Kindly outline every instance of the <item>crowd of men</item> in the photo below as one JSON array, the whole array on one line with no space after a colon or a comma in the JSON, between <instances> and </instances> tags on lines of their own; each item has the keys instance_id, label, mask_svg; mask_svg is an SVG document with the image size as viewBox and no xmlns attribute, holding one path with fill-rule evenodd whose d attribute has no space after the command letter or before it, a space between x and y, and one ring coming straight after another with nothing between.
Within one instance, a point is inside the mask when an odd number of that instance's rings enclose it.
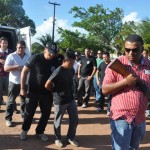
<instances>
[{"instance_id":1,"label":"crowd of men","mask_svg":"<svg viewBox=\"0 0 150 150\"><path fill-rule=\"evenodd\" d=\"M107 114L110 118L110 125L112 132L112 149L121 150L138 149L139 146L145 133L145 112L148 117L150 114L150 107L148 101L150 94L150 61L148 58L148 51L144 49L144 42L141 36L134 34L127 37L124 44L125 50L124 55L119 56L117 60L125 66L130 73L125 76L110 68L114 60L111 61L109 52L105 52L102 50L98 50L95 55L93 49L86 48L83 55L78 51L75 52L68 48L63 56L58 54L51 43L47 43L43 51L43 53L35 54L30 57L25 53L26 45L25 41L18 41L16 47L16 51L14 52L8 49L8 42L7 38L3 37L0 38L0 105L4 104L3 97L4 94L8 95L6 106L6 114L5 118L7 127L11 127L13 123L12 120L13 113L16 108L16 97L20 95L20 113L23 121L21 134L19 136L21 140L27 140L27 134L32 124L33 117L36 112L36 109L39 105L41 112L41 116L36 128L36 136L44 141L48 141L48 136L44 132L50 116L52 107L54 104L54 123L55 145L62 148L64 145L61 140L61 124L65 111L67 111L69 116L69 126L67 136L67 142L76 147L80 144L75 140L78 123L78 114L77 107L87 108L90 104L89 103L91 91L91 88L94 87L95 95L95 102L97 105L97 111L100 112L104 110L105 99L107 95L108 106L107 109ZM145 91L141 90L139 86L139 82L143 84L146 89Z\"/></svg>"}]
</instances>

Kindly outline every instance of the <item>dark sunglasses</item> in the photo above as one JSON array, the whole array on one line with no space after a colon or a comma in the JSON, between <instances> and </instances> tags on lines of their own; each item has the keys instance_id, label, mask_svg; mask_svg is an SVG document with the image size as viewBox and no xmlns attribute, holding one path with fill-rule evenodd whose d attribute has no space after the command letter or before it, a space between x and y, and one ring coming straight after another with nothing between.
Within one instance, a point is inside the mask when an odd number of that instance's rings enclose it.
<instances>
[{"instance_id":1,"label":"dark sunglasses","mask_svg":"<svg viewBox=\"0 0 150 150\"><path fill-rule=\"evenodd\" d=\"M99 54L103 54L101 53L96 53Z\"/></svg>"},{"instance_id":2,"label":"dark sunglasses","mask_svg":"<svg viewBox=\"0 0 150 150\"><path fill-rule=\"evenodd\" d=\"M129 53L132 49L132 51L133 53L137 53L139 50L138 46L137 48L131 49L126 48L125 47L125 51Z\"/></svg>"}]
</instances>

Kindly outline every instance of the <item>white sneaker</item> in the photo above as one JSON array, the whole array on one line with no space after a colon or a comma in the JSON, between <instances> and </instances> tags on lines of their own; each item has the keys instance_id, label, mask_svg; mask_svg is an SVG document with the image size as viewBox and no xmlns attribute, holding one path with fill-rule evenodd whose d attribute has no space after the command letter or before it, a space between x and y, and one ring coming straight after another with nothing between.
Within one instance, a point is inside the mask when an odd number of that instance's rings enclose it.
<instances>
[{"instance_id":1,"label":"white sneaker","mask_svg":"<svg viewBox=\"0 0 150 150\"><path fill-rule=\"evenodd\" d=\"M82 105L82 108L86 108L87 106L88 105L84 102Z\"/></svg>"},{"instance_id":2,"label":"white sneaker","mask_svg":"<svg viewBox=\"0 0 150 150\"><path fill-rule=\"evenodd\" d=\"M108 116L110 116L110 112L108 110L107 115Z\"/></svg>"},{"instance_id":3,"label":"white sneaker","mask_svg":"<svg viewBox=\"0 0 150 150\"><path fill-rule=\"evenodd\" d=\"M72 140L68 139L68 142L73 146L78 147L79 145L79 144L76 140Z\"/></svg>"},{"instance_id":4,"label":"white sneaker","mask_svg":"<svg viewBox=\"0 0 150 150\"><path fill-rule=\"evenodd\" d=\"M12 126L12 122L10 120L6 120L6 125L7 127L11 127Z\"/></svg>"},{"instance_id":5,"label":"white sneaker","mask_svg":"<svg viewBox=\"0 0 150 150\"><path fill-rule=\"evenodd\" d=\"M20 139L22 140L26 140L27 136L27 131L22 131L20 135Z\"/></svg>"},{"instance_id":6,"label":"white sneaker","mask_svg":"<svg viewBox=\"0 0 150 150\"><path fill-rule=\"evenodd\" d=\"M61 148L62 146L63 148L63 145L61 141L62 140L55 140L55 145Z\"/></svg>"},{"instance_id":7,"label":"white sneaker","mask_svg":"<svg viewBox=\"0 0 150 150\"><path fill-rule=\"evenodd\" d=\"M146 117L150 117L150 110L146 110Z\"/></svg>"},{"instance_id":8,"label":"white sneaker","mask_svg":"<svg viewBox=\"0 0 150 150\"><path fill-rule=\"evenodd\" d=\"M43 141L48 141L49 138L48 137L46 134L36 134L37 138L38 137Z\"/></svg>"}]
</instances>

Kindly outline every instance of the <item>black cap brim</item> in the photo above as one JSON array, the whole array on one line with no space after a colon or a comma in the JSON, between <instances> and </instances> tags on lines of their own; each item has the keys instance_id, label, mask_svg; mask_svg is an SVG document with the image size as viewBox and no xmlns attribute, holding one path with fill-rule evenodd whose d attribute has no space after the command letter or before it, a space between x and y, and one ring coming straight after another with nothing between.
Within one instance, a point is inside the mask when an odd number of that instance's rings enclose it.
<instances>
[{"instance_id":1,"label":"black cap brim","mask_svg":"<svg viewBox=\"0 0 150 150\"><path fill-rule=\"evenodd\" d=\"M49 53L53 55L55 55L55 52L52 50L48 48L47 48Z\"/></svg>"}]
</instances>

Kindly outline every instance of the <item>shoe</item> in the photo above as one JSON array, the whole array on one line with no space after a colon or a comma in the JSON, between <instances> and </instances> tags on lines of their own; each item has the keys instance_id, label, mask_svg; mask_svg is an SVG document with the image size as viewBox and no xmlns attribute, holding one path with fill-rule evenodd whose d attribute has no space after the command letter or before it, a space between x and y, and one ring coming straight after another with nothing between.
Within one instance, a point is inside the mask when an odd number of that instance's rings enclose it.
<instances>
[{"instance_id":1,"label":"shoe","mask_svg":"<svg viewBox=\"0 0 150 150\"><path fill-rule=\"evenodd\" d=\"M104 110L100 107L98 107L97 110L97 112L102 112Z\"/></svg>"},{"instance_id":2,"label":"shoe","mask_svg":"<svg viewBox=\"0 0 150 150\"><path fill-rule=\"evenodd\" d=\"M78 147L79 145L79 144L76 140L72 140L68 139L68 142L73 146Z\"/></svg>"},{"instance_id":3,"label":"shoe","mask_svg":"<svg viewBox=\"0 0 150 150\"><path fill-rule=\"evenodd\" d=\"M95 100L94 102L95 104L99 104L101 102L99 100Z\"/></svg>"},{"instance_id":4,"label":"shoe","mask_svg":"<svg viewBox=\"0 0 150 150\"><path fill-rule=\"evenodd\" d=\"M48 137L46 134L36 134L37 138L38 137L43 141L48 141L49 138Z\"/></svg>"},{"instance_id":5,"label":"shoe","mask_svg":"<svg viewBox=\"0 0 150 150\"><path fill-rule=\"evenodd\" d=\"M84 102L82 105L82 108L86 108L87 106L88 105Z\"/></svg>"},{"instance_id":6,"label":"shoe","mask_svg":"<svg viewBox=\"0 0 150 150\"><path fill-rule=\"evenodd\" d=\"M62 146L63 148L63 145L61 141L62 140L55 140L55 145L61 148Z\"/></svg>"},{"instance_id":7,"label":"shoe","mask_svg":"<svg viewBox=\"0 0 150 150\"><path fill-rule=\"evenodd\" d=\"M110 116L110 111L108 111L107 114L107 116Z\"/></svg>"},{"instance_id":8,"label":"shoe","mask_svg":"<svg viewBox=\"0 0 150 150\"><path fill-rule=\"evenodd\" d=\"M6 125L7 127L11 127L12 126L12 122L10 120L6 120Z\"/></svg>"},{"instance_id":9,"label":"shoe","mask_svg":"<svg viewBox=\"0 0 150 150\"><path fill-rule=\"evenodd\" d=\"M27 131L22 131L19 137L20 137L20 140L26 140L27 136Z\"/></svg>"},{"instance_id":10,"label":"shoe","mask_svg":"<svg viewBox=\"0 0 150 150\"><path fill-rule=\"evenodd\" d=\"M16 109L14 111L15 114L20 114L20 111Z\"/></svg>"},{"instance_id":11,"label":"shoe","mask_svg":"<svg viewBox=\"0 0 150 150\"><path fill-rule=\"evenodd\" d=\"M146 117L150 117L150 110L146 110Z\"/></svg>"},{"instance_id":12,"label":"shoe","mask_svg":"<svg viewBox=\"0 0 150 150\"><path fill-rule=\"evenodd\" d=\"M7 104L3 101L2 100L1 105L5 105Z\"/></svg>"},{"instance_id":13,"label":"shoe","mask_svg":"<svg viewBox=\"0 0 150 150\"><path fill-rule=\"evenodd\" d=\"M82 106L82 102L77 102L77 106Z\"/></svg>"}]
</instances>

